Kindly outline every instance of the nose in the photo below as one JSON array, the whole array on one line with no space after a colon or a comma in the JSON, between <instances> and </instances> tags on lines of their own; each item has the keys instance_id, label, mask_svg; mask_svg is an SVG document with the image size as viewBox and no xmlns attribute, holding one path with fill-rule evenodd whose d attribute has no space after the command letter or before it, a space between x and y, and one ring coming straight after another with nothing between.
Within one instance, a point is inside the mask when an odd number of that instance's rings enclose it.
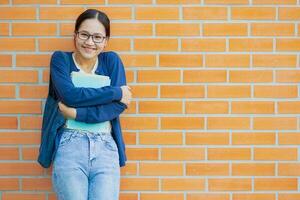
<instances>
[{"instance_id":1,"label":"nose","mask_svg":"<svg viewBox=\"0 0 300 200\"><path fill-rule=\"evenodd\" d=\"M92 36L91 36L84 42L87 44L93 45L94 41L93 43Z\"/></svg>"}]
</instances>

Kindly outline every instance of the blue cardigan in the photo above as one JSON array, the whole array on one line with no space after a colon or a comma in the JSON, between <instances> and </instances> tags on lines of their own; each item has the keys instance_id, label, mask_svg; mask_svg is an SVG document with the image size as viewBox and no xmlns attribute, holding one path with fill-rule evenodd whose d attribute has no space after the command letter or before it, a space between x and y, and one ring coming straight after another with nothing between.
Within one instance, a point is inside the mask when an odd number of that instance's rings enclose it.
<instances>
[{"instance_id":1,"label":"blue cardigan","mask_svg":"<svg viewBox=\"0 0 300 200\"><path fill-rule=\"evenodd\" d=\"M124 67L120 58L115 52L103 52L98 55L99 64L95 72L97 74L109 76L111 80L111 86L108 86L100 88L86 88L74 87L69 74L73 71L78 71L72 57L72 52L55 51L51 57L49 91L44 110L42 128L41 144L39 151L38 162L44 167L49 167L55 155L61 135L62 128L65 122L64 118L60 112L58 106L58 102L61 101L68 106L76 108L77 114L75 120L88 123L93 123L97 122L110 121L112 126L112 135L118 147L119 159L119 163L121 167L124 166L126 161L125 146L121 130L119 115L128 107L120 101L122 94L120 86L126 85L126 80Z\"/></svg>"}]
</instances>

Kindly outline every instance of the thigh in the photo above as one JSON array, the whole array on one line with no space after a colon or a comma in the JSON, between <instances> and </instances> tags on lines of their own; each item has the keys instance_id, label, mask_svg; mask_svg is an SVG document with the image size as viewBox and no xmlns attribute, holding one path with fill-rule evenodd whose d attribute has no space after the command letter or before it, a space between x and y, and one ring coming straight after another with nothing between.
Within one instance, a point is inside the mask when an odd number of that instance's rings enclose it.
<instances>
[{"instance_id":1,"label":"thigh","mask_svg":"<svg viewBox=\"0 0 300 200\"><path fill-rule=\"evenodd\" d=\"M119 200L120 178L120 174L119 157L116 144L111 136L106 136L102 135L98 141L97 139L97 154L96 159L92 161L92 164L89 185L89 196L88 200Z\"/></svg>"},{"instance_id":2,"label":"thigh","mask_svg":"<svg viewBox=\"0 0 300 200\"><path fill-rule=\"evenodd\" d=\"M73 131L67 131L62 133L63 134L59 144L57 152L54 159L53 166L52 179L54 191L55 191L59 200L87 200L88 196L88 185L87 166L88 154L87 150L88 143L85 137L77 132Z\"/></svg>"}]
</instances>

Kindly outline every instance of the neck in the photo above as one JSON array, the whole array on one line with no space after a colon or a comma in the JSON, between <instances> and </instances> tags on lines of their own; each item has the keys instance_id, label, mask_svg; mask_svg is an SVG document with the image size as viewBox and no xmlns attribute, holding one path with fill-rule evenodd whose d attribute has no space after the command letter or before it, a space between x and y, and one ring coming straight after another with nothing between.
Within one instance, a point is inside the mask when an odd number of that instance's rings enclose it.
<instances>
[{"instance_id":1,"label":"neck","mask_svg":"<svg viewBox=\"0 0 300 200\"><path fill-rule=\"evenodd\" d=\"M89 73L93 68L96 62L96 59L98 58L87 59L81 56L80 55L79 53L75 52L75 54L74 54L76 62L80 65L81 69L85 70L84 71Z\"/></svg>"}]
</instances>

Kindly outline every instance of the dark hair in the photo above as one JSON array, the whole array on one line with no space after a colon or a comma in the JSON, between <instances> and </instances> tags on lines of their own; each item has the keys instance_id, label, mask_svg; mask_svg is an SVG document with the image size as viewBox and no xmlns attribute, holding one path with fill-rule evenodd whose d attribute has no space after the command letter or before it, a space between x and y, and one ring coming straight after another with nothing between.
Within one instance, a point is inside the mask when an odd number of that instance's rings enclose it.
<instances>
[{"instance_id":1,"label":"dark hair","mask_svg":"<svg viewBox=\"0 0 300 200\"><path fill-rule=\"evenodd\" d=\"M109 38L110 36L110 21L108 17L105 13L95 9L88 9L79 15L76 21L75 26L75 32L77 32L80 26L84 20L89 19L94 19L94 18L98 19L99 22L103 25L105 29L106 37Z\"/></svg>"}]
</instances>

